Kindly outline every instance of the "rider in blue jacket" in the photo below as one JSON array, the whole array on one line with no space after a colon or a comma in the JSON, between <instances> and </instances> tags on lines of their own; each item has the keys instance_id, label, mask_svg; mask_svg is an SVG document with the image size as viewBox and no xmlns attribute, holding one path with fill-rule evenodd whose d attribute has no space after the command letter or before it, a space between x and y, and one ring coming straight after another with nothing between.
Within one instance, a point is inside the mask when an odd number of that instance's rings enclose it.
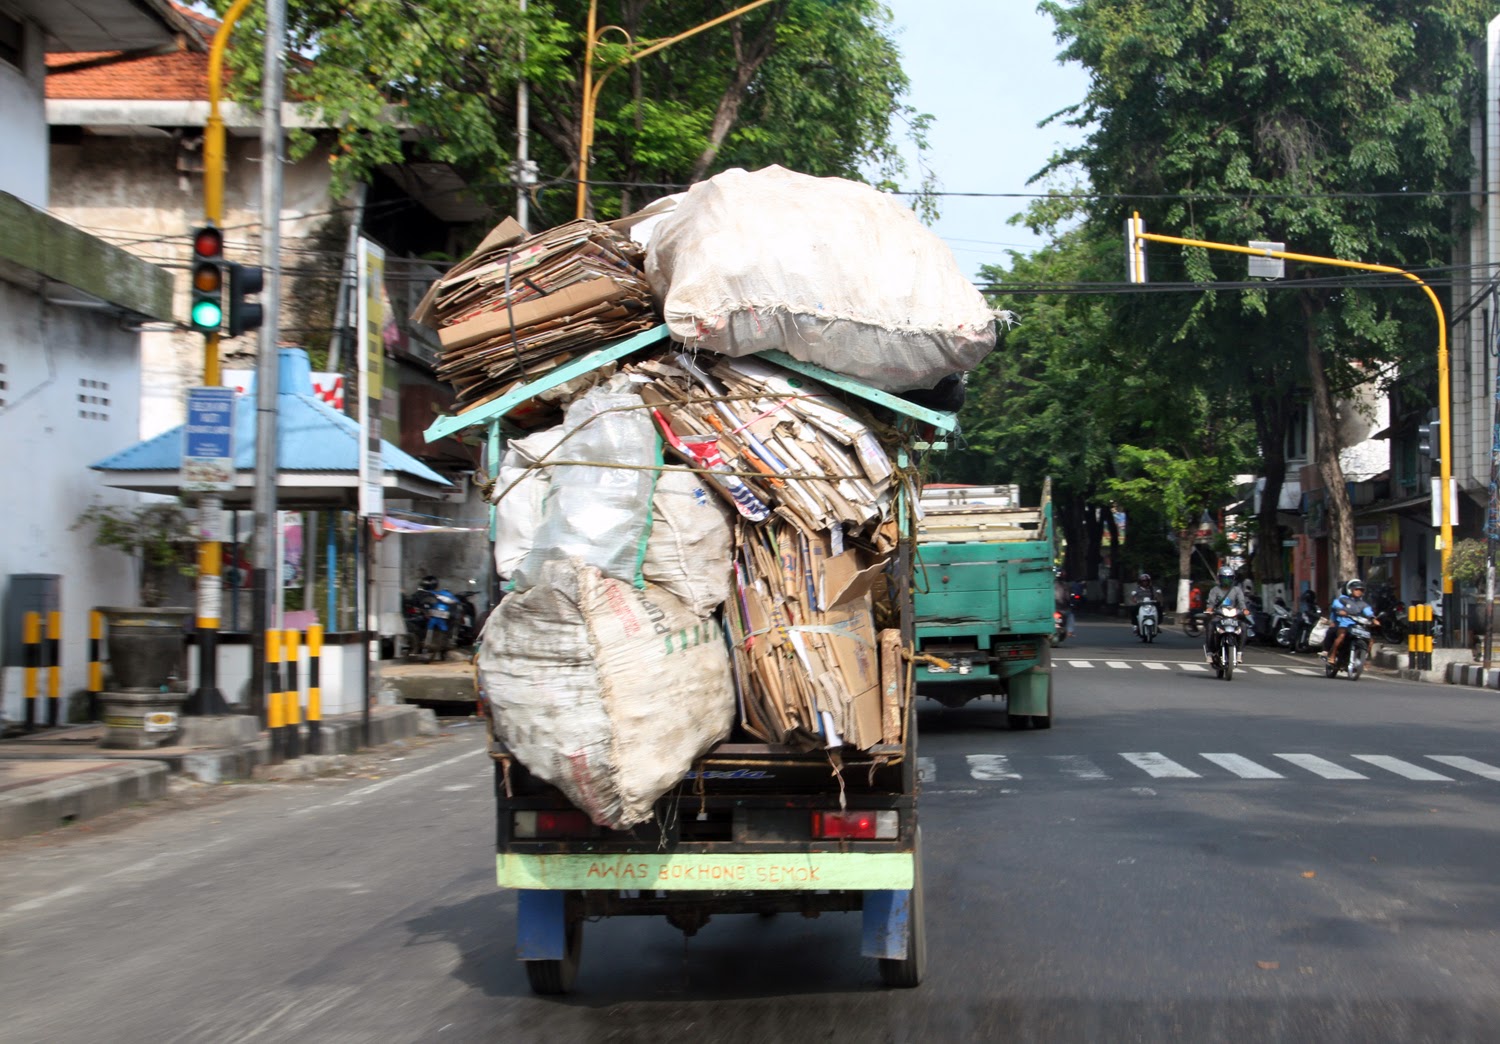
<instances>
[{"instance_id":1,"label":"rider in blue jacket","mask_svg":"<svg viewBox=\"0 0 1500 1044\"><path fill-rule=\"evenodd\" d=\"M1333 625L1329 633L1333 636L1327 660L1330 665L1336 664L1340 648L1347 635L1348 628L1359 619L1371 624L1375 622L1374 609L1364 600L1365 586L1362 580L1356 578L1351 580L1344 586L1344 593L1335 598L1330 605L1330 615Z\"/></svg>"}]
</instances>

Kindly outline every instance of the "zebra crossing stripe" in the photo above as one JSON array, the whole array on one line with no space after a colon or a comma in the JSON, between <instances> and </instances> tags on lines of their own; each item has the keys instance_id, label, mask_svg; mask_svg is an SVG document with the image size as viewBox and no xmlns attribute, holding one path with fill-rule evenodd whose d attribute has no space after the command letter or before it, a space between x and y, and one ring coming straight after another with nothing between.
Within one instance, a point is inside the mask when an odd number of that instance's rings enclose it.
<instances>
[{"instance_id":1,"label":"zebra crossing stripe","mask_svg":"<svg viewBox=\"0 0 1500 1044\"><path fill-rule=\"evenodd\" d=\"M1226 753L1204 753L1200 756L1241 778L1250 779L1284 779L1284 776L1249 759L1236 754Z\"/></svg>"},{"instance_id":2,"label":"zebra crossing stripe","mask_svg":"<svg viewBox=\"0 0 1500 1044\"><path fill-rule=\"evenodd\" d=\"M1010 769L1008 757L1004 755L986 754L972 754L966 756L971 776L978 780L1020 780L1022 776Z\"/></svg>"},{"instance_id":3,"label":"zebra crossing stripe","mask_svg":"<svg viewBox=\"0 0 1500 1044\"><path fill-rule=\"evenodd\" d=\"M1123 753L1119 755L1154 778L1202 778L1197 773L1159 753Z\"/></svg>"},{"instance_id":4,"label":"zebra crossing stripe","mask_svg":"<svg viewBox=\"0 0 1500 1044\"><path fill-rule=\"evenodd\" d=\"M1500 781L1500 769L1468 757L1461 756L1427 755L1429 759L1459 770L1469 772L1491 780Z\"/></svg>"},{"instance_id":5,"label":"zebra crossing stripe","mask_svg":"<svg viewBox=\"0 0 1500 1044\"><path fill-rule=\"evenodd\" d=\"M1206 672L1209 668L1203 664L1191 663L1182 663L1181 667L1183 671L1202 672Z\"/></svg>"},{"instance_id":6,"label":"zebra crossing stripe","mask_svg":"<svg viewBox=\"0 0 1500 1044\"><path fill-rule=\"evenodd\" d=\"M1116 669L1130 669L1130 665L1123 661L1106 661L1107 666Z\"/></svg>"},{"instance_id":7,"label":"zebra crossing stripe","mask_svg":"<svg viewBox=\"0 0 1500 1044\"><path fill-rule=\"evenodd\" d=\"M1301 667L1293 667L1287 669L1293 673L1309 676L1322 676L1324 672L1315 668Z\"/></svg>"},{"instance_id":8,"label":"zebra crossing stripe","mask_svg":"<svg viewBox=\"0 0 1500 1044\"><path fill-rule=\"evenodd\" d=\"M1365 755L1357 754L1352 757L1409 779L1419 781L1439 781L1452 782L1452 778L1394 757L1383 755Z\"/></svg>"},{"instance_id":9,"label":"zebra crossing stripe","mask_svg":"<svg viewBox=\"0 0 1500 1044\"><path fill-rule=\"evenodd\" d=\"M1077 660L1073 661L1070 661L1075 668L1092 668L1095 666L1092 662L1085 660Z\"/></svg>"},{"instance_id":10,"label":"zebra crossing stripe","mask_svg":"<svg viewBox=\"0 0 1500 1044\"><path fill-rule=\"evenodd\" d=\"M1170 670L1169 664L1157 662L1145 662L1144 665L1147 669L1156 670Z\"/></svg>"},{"instance_id":11,"label":"zebra crossing stripe","mask_svg":"<svg viewBox=\"0 0 1500 1044\"><path fill-rule=\"evenodd\" d=\"M1365 780L1369 777L1315 755L1298 753L1278 753L1272 755L1324 778L1332 780Z\"/></svg>"},{"instance_id":12,"label":"zebra crossing stripe","mask_svg":"<svg viewBox=\"0 0 1500 1044\"><path fill-rule=\"evenodd\" d=\"M935 781L937 777L936 760L932 757L918 757L917 761L918 765L918 779L922 782L931 782Z\"/></svg>"},{"instance_id":13,"label":"zebra crossing stripe","mask_svg":"<svg viewBox=\"0 0 1500 1044\"><path fill-rule=\"evenodd\" d=\"M1251 666L1250 670L1260 673L1277 675L1282 673L1281 669L1272 667L1260 666Z\"/></svg>"},{"instance_id":14,"label":"zebra crossing stripe","mask_svg":"<svg viewBox=\"0 0 1500 1044\"><path fill-rule=\"evenodd\" d=\"M1086 756L1078 755L1050 755L1048 759L1055 763L1062 774L1071 778L1082 780L1105 780L1110 778L1107 774Z\"/></svg>"}]
</instances>

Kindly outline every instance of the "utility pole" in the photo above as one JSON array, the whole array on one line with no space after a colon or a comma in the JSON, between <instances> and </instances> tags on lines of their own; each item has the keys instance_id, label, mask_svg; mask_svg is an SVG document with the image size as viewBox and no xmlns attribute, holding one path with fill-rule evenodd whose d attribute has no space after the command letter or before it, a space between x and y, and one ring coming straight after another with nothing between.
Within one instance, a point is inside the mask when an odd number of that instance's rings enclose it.
<instances>
[{"instance_id":1,"label":"utility pole","mask_svg":"<svg viewBox=\"0 0 1500 1044\"><path fill-rule=\"evenodd\" d=\"M514 175L514 180L517 190L516 219L521 226L529 230L529 190L535 179L529 155L529 88L524 69L526 54L525 36L526 26L527 0L519 0L519 10L523 24L520 49L520 57L522 70L517 87L517 144Z\"/></svg>"},{"instance_id":2,"label":"utility pole","mask_svg":"<svg viewBox=\"0 0 1500 1044\"><path fill-rule=\"evenodd\" d=\"M261 154L262 266L267 276L261 297L264 310L256 372L257 410L255 475L253 495L254 531L252 550L255 600L253 606L252 698L261 712L265 706L267 682L264 654L267 630L277 621L273 606L279 599L280 563L275 560L277 515L278 399L279 384L280 228L282 201L282 136L281 119L286 0L266 0L265 56L263 73Z\"/></svg>"}]
</instances>

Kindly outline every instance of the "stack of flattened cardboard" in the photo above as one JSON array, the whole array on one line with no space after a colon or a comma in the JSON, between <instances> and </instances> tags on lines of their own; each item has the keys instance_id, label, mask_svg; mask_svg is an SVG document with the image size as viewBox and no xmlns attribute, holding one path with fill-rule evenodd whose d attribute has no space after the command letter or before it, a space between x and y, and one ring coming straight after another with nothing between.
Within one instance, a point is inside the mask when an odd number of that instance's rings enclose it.
<instances>
[{"instance_id":1,"label":"stack of flattened cardboard","mask_svg":"<svg viewBox=\"0 0 1500 1044\"><path fill-rule=\"evenodd\" d=\"M724 607L743 727L766 741L808 746L873 748L900 741L906 694L902 657L881 657L872 597L896 542L895 523L889 518L896 472L871 425L820 385L755 359L719 359L705 369L706 358L681 354L631 364L627 369L644 380L641 397L652 407L668 454L691 466L707 468L707 480L738 512L734 602Z\"/></svg>"},{"instance_id":2,"label":"stack of flattened cardboard","mask_svg":"<svg viewBox=\"0 0 1500 1044\"><path fill-rule=\"evenodd\" d=\"M650 328L657 323L656 306L641 268L642 252L629 238L603 224L580 219L529 238L517 222L507 219L467 258L434 284L412 317L436 328L444 349L437 375L453 385L457 393L455 408L460 412L502 395L516 384L535 378L582 352Z\"/></svg>"}]
</instances>

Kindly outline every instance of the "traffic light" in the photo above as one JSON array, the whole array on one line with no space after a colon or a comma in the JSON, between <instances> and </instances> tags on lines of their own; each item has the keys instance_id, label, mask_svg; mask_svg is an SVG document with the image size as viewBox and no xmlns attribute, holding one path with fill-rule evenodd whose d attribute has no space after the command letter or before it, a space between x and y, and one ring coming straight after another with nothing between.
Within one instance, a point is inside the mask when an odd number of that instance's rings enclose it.
<instances>
[{"instance_id":1,"label":"traffic light","mask_svg":"<svg viewBox=\"0 0 1500 1044\"><path fill-rule=\"evenodd\" d=\"M1437 460L1439 456L1440 442L1440 421L1429 421L1418 426L1419 444L1419 451L1433 460Z\"/></svg>"},{"instance_id":2,"label":"traffic light","mask_svg":"<svg viewBox=\"0 0 1500 1044\"><path fill-rule=\"evenodd\" d=\"M236 337L246 332L260 328L264 319L264 308L259 302L247 301L246 298L261 293L264 287L264 272L262 267L243 265L231 262L228 266L229 276L228 337Z\"/></svg>"},{"instance_id":3,"label":"traffic light","mask_svg":"<svg viewBox=\"0 0 1500 1044\"><path fill-rule=\"evenodd\" d=\"M217 228L206 226L193 232L193 259L191 271L191 289L190 322L194 329L205 334L218 332L223 320L223 235Z\"/></svg>"}]
</instances>

